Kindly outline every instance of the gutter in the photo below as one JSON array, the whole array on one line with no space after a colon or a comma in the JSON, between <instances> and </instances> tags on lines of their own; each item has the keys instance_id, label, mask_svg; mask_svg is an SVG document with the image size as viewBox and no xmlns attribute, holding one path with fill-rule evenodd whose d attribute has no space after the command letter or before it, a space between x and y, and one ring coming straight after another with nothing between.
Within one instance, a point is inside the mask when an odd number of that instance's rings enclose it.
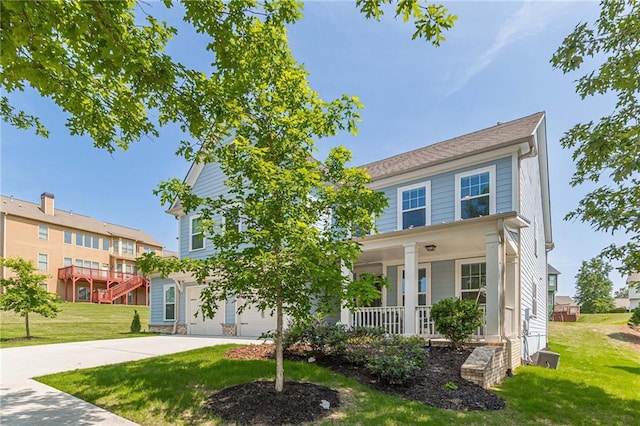
<instances>
[{"instance_id":1,"label":"gutter","mask_svg":"<svg viewBox=\"0 0 640 426\"><path fill-rule=\"evenodd\" d=\"M177 334L177 326L179 321L180 313L180 309L181 295L183 291L183 287L184 281L180 280L174 280L176 287L177 292L176 292L175 319L174 321L172 334Z\"/></svg>"}]
</instances>

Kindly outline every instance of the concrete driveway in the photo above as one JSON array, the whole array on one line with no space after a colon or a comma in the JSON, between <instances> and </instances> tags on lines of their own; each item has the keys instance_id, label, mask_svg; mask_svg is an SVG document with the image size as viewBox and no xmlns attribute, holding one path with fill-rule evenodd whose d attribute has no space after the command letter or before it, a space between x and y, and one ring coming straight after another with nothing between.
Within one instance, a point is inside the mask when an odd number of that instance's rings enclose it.
<instances>
[{"instance_id":1,"label":"concrete driveway","mask_svg":"<svg viewBox=\"0 0 640 426\"><path fill-rule=\"evenodd\" d=\"M165 335L161 336L68 343L0 349L0 424L7 425L135 425L136 424L72 396L30 379L38 376L72 370L119 363L186 351L203 347L232 343L261 343L254 339L247 339Z\"/></svg>"}]
</instances>

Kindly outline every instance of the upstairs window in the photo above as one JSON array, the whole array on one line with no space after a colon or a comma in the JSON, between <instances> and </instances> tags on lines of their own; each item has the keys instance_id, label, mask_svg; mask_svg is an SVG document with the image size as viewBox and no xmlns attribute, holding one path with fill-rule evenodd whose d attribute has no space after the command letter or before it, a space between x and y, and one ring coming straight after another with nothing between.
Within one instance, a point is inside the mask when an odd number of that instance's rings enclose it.
<instances>
[{"instance_id":1,"label":"upstairs window","mask_svg":"<svg viewBox=\"0 0 640 426\"><path fill-rule=\"evenodd\" d=\"M192 251L197 250L204 249L204 234L202 228L202 223L200 217L192 217L190 220L190 245L189 250Z\"/></svg>"},{"instance_id":2,"label":"upstairs window","mask_svg":"<svg viewBox=\"0 0 640 426\"><path fill-rule=\"evenodd\" d=\"M467 219L495 214L495 166L489 167L468 172L462 173L456 175L456 192L457 196L456 207L456 219Z\"/></svg>"},{"instance_id":3,"label":"upstairs window","mask_svg":"<svg viewBox=\"0 0 640 426\"><path fill-rule=\"evenodd\" d=\"M122 254L126 254L133 255L135 252L135 247L133 242L129 241L122 241L122 246L121 251L122 249Z\"/></svg>"},{"instance_id":4,"label":"upstairs window","mask_svg":"<svg viewBox=\"0 0 640 426\"><path fill-rule=\"evenodd\" d=\"M102 247L103 251L109 251L109 239L105 238L103 238L102 241Z\"/></svg>"},{"instance_id":5,"label":"upstairs window","mask_svg":"<svg viewBox=\"0 0 640 426\"><path fill-rule=\"evenodd\" d=\"M47 271L48 269L48 255L46 254L39 253L38 256L38 269L42 271Z\"/></svg>"},{"instance_id":6,"label":"upstairs window","mask_svg":"<svg viewBox=\"0 0 640 426\"><path fill-rule=\"evenodd\" d=\"M400 188L398 190L398 229L408 229L425 226L430 224L429 210L429 201L430 183L427 182Z\"/></svg>"},{"instance_id":7,"label":"upstairs window","mask_svg":"<svg viewBox=\"0 0 640 426\"><path fill-rule=\"evenodd\" d=\"M38 238L41 240L48 240L48 227L43 225L40 225L38 228Z\"/></svg>"},{"instance_id":8,"label":"upstairs window","mask_svg":"<svg viewBox=\"0 0 640 426\"><path fill-rule=\"evenodd\" d=\"M70 231L64 231L64 243L69 245L72 244L72 232Z\"/></svg>"}]
</instances>

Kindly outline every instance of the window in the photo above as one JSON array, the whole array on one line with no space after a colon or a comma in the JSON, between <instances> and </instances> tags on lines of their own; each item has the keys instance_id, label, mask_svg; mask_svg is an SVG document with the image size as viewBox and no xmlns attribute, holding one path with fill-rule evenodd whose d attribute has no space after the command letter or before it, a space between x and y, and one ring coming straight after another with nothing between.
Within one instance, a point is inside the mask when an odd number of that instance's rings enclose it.
<instances>
[{"instance_id":1,"label":"window","mask_svg":"<svg viewBox=\"0 0 640 426\"><path fill-rule=\"evenodd\" d=\"M79 246L83 246L83 234L81 233L76 233L76 245Z\"/></svg>"},{"instance_id":2,"label":"window","mask_svg":"<svg viewBox=\"0 0 640 426\"><path fill-rule=\"evenodd\" d=\"M39 253L38 256L38 269L43 271L47 271L48 269L48 255L46 254Z\"/></svg>"},{"instance_id":3,"label":"window","mask_svg":"<svg viewBox=\"0 0 640 426\"><path fill-rule=\"evenodd\" d=\"M90 299L90 288L86 287L78 287L78 292L77 299L80 301L89 301Z\"/></svg>"},{"instance_id":4,"label":"window","mask_svg":"<svg viewBox=\"0 0 640 426\"><path fill-rule=\"evenodd\" d=\"M93 238L92 236L92 248L95 249L99 249L99 238L94 236Z\"/></svg>"},{"instance_id":5,"label":"window","mask_svg":"<svg viewBox=\"0 0 640 426\"><path fill-rule=\"evenodd\" d=\"M114 240L113 243L113 252L117 254L118 252L119 254L119 240Z\"/></svg>"},{"instance_id":6,"label":"window","mask_svg":"<svg viewBox=\"0 0 640 426\"><path fill-rule=\"evenodd\" d=\"M109 252L109 240L107 238L103 238L102 241L102 250L105 251Z\"/></svg>"},{"instance_id":7,"label":"window","mask_svg":"<svg viewBox=\"0 0 640 426\"><path fill-rule=\"evenodd\" d=\"M72 258L66 257L63 260L63 266L66 267L72 266Z\"/></svg>"},{"instance_id":8,"label":"window","mask_svg":"<svg viewBox=\"0 0 640 426\"><path fill-rule=\"evenodd\" d=\"M164 286L164 321L171 321L175 320L175 285L172 284Z\"/></svg>"},{"instance_id":9,"label":"window","mask_svg":"<svg viewBox=\"0 0 640 426\"><path fill-rule=\"evenodd\" d=\"M418 274L417 291L418 297L417 302L418 306L425 306L430 304L430 293L428 285L428 281L430 274L430 265L420 266L418 270ZM402 306L405 306L405 295L406 291L405 276L405 271L406 270L402 269L401 283L402 291Z\"/></svg>"},{"instance_id":10,"label":"window","mask_svg":"<svg viewBox=\"0 0 640 426\"><path fill-rule=\"evenodd\" d=\"M91 248L91 236L87 234L84 234L84 247Z\"/></svg>"},{"instance_id":11,"label":"window","mask_svg":"<svg viewBox=\"0 0 640 426\"><path fill-rule=\"evenodd\" d=\"M477 301L482 304L486 303L486 294L484 290L486 287L486 265L485 261L480 263L475 263L461 264L461 271L460 290L461 299Z\"/></svg>"},{"instance_id":12,"label":"window","mask_svg":"<svg viewBox=\"0 0 640 426\"><path fill-rule=\"evenodd\" d=\"M72 232L70 231L64 231L64 243L67 244L72 244Z\"/></svg>"},{"instance_id":13,"label":"window","mask_svg":"<svg viewBox=\"0 0 640 426\"><path fill-rule=\"evenodd\" d=\"M457 174L455 180L457 199L455 209L456 220L473 218L490 215L495 213L495 165L489 167L468 172Z\"/></svg>"},{"instance_id":14,"label":"window","mask_svg":"<svg viewBox=\"0 0 640 426\"><path fill-rule=\"evenodd\" d=\"M403 187L398 189L398 229L409 229L417 227L425 226L430 224L430 208L429 204L430 182L425 182L419 184Z\"/></svg>"},{"instance_id":15,"label":"window","mask_svg":"<svg viewBox=\"0 0 640 426\"><path fill-rule=\"evenodd\" d=\"M242 219L240 216L238 207L234 207L224 212L224 223L226 232L232 231L236 231L241 232L242 230Z\"/></svg>"},{"instance_id":16,"label":"window","mask_svg":"<svg viewBox=\"0 0 640 426\"><path fill-rule=\"evenodd\" d=\"M48 284L44 282L40 282L42 283L38 283L40 284L38 285L46 291L48 291Z\"/></svg>"},{"instance_id":17,"label":"window","mask_svg":"<svg viewBox=\"0 0 640 426\"><path fill-rule=\"evenodd\" d=\"M192 217L190 220L190 244L189 251L199 250L204 248L204 235L202 229L202 223L200 217Z\"/></svg>"},{"instance_id":18,"label":"window","mask_svg":"<svg viewBox=\"0 0 640 426\"><path fill-rule=\"evenodd\" d=\"M48 227L43 225L39 225L38 230L38 239L43 240L48 240Z\"/></svg>"},{"instance_id":19,"label":"window","mask_svg":"<svg viewBox=\"0 0 640 426\"><path fill-rule=\"evenodd\" d=\"M134 244L133 242L129 241L123 241L122 244L122 254L128 254L133 255L135 251Z\"/></svg>"},{"instance_id":20,"label":"window","mask_svg":"<svg viewBox=\"0 0 640 426\"><path fill-rule=\"evenodd\" d=\"M154 248L148 247L144 247L143 249L143 253L147 254L150 253L154 253L156 252Z\"/></svg>"},{"instance_id":21,"label":"window","mask_svg":"<svg viewBox=\"0 0 640 426\"><path fill-rule=\"evenodd\" d=\"M75 266L79 267L83 267L83 260L81 259L76 259L75 262Z\"/></svg>"}]
</instances>

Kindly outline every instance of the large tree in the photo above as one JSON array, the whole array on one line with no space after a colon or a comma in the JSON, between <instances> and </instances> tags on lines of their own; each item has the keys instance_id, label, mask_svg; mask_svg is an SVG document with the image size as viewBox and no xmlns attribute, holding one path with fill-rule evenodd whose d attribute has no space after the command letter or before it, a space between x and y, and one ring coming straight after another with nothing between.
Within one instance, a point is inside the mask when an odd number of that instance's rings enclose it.
<instances>
[{"instance_id":1,"label":"large tree","mask_svg":"<svg viewBox=\"0 0 640 426\"><path fill-rule=\"evenodd\" d=\"M576 278L576 290L575 301L581 305L581 312L586 313L603 313L611 311L615 306L611 293L613 288L613 284L609 277L612 267L601 258L596 257L588 261L583 261Z\"/></svg>"},{"instance_id":2,"label":"large tree","mask_svg":"<svg viewBox=\"0 0 640 426\"><path fill-rule=\"evenodd\" d=\"M184 11L183 20L210 39L206 52L190 51L190 55L209 55L217 62L233 62L243 57L242 46L233 42L238 35L259 20L276 27L292 24L301 18L302 3L294 0L267 1L245 0L208 0L179 2L182 7L175 7L171 0L151 4L134 0L88 1L58 0L54 1L0 1L0 86L4 92L0 98L0 115L5 122L23 129L33 128L40 136L47 136L49 132L38 116L15 108L15 94L30 86L43 97L50 98L69 115L66 124L71 134L89 135L96 146L112 151L119 147L125 149L140 138L158 136L161 125L174 122L180 123L184 131L199 141L215 133L220 110L231 108L236 89L224 93L206 77L217 68L190 69L165 53L167 44L177 32L176 28L158 20L152 14L162 7L173 8L177 17L180 10ZM422 38L438 45L444 39L443 32L452 27L456 17L441 5L423 4L416 0L356 0L356 5L368 19L381 19L387 3L395 3L395 16L412 21L416 29L413 38ZM260 43L267 33L259 33L252 36ZM240 81L252 78L250 74L237 76Z\"/></svg>"},{"instance_id":3,"label":"large tree","mask_svg":"<svg viewBox=\"0 0 640 426\"><path fill-rule=\"evenodd\" d=\"M29 314L33 313L41 315L45 317L55 317L60 310L56 303L56 296L48 292L41 284L48 276L38 273L33 264L33 263L21 258L4 258L0 257L0 267L4 267L9 268L14 276L7 278L0 279L0 286L4 290L0 297L0 309L7 311L12 311L25 318L26 338L31 339L29 319Z\"/></svg>"},{"instance_id":4,"label":"large tree","mask_svg":"<svg viewBox=\"0 0 640 426\"><path fill-rule=\"evenodd\" d=\"M585 74L577 80L576 90L583 100L594 95L610 94L615 95L617 101L613 110L603 117L575 125L562 137L561 144L568 149L572 149L577 168L570 183L575 186L591 181L599 185L582 199L576 209L567 215L568 219L578 219L589 224L595 229L625 235L629 241L620 245L611 245L603 250L603 256L621 261L620 273L627 274L640 270L640 160L640 40L640 2L636 0L601 0L599 18L592 24L580 23L564 41L551 60L554 67L566 73L589 68Z\"/></svg>"}]
</instances>

